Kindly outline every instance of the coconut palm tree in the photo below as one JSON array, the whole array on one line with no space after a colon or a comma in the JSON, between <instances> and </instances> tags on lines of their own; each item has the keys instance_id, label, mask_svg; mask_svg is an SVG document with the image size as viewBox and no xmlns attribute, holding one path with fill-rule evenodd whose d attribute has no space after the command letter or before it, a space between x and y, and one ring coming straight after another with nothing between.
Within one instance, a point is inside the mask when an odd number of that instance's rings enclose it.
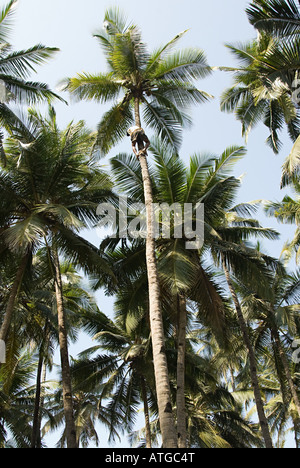
<instances>
[{"instance_id":1,"label":"coconut palm tree","mask_svg":"<svg viewBox=\"0 0 300 468\"><path fill-rule=\"evenodd\" d=\"M123 277L123 283L118 285L115 307L115 316L113 321L100 312L84 312L83 319L83 325L89 333L93 333L97 344L93 347L83 352L74 365L75 390L89 392L97 398L100 418L103 423L108 426L110 433L110 439L119 437L118 432L131 431L135 422L138 408L142 404L145 420L146 444L147 448L151 448L150 413L149 406L156 409L154 375L152 361L151 343L147 307L139 309L139 313L134 316L130 315L135 307L140 308L134 297L130 297L130 293L124 286L125 282ZM124 256L124 252L116 251L112 258L119 263L127 260ZM144 303L146 304L147 289L144 288Z\"/></svg>"},{"instance_id":2,"label":"coconut palm tree","mask_svg":"<svg viewBox=\"0 0 300 468\"><path fill-rule=\"evenodd\" d=\"M273 345L275 350L275 363L279 381L287 382L288 392L288 397L285 397L286 391L283 391L282 399L286 402L292 397L293 403L295 411L298 415L297 419L300 419L300 404L296 386L293 380L291 367L289 363L293 361L290 355L290 346L297 334L299 326L297 312L299 305L299 272L289 274L285 269L281 268L275 272L269 287L270 289L265 297L252 292L246 287L243 292L243 306L251 316L256 317L260 322L257 333L261 333L264 337L267 332L270 334L270 341ZM285 345L287 342L288 348Z\"/></svg>"},{"instance_id":3,"label":"coconut palm tree","mask_svg":"<svg viewBox=\"0 0 300 468\"><path fill-rule=\"evenodd\" d=\"M40 448L41 442L41 435L53 427L53 422L56 428L64 422L64 409L62 403L61 385L58 386L58 390L52 394L48 392L47 397L48 401L45 406L44 402L45 398L42 394L43 385L41 378L43 368L43 381L45 381L45 372L51 363L53 351L59 336L57 323L55 283L47 249L42 249L38 254L38 258L35 263L36 276L34 284L29 288L30 294L27 299L26 304L31 313L27 319L26 328L33 330L40 326L40 333L36 333L39 352L39 361L38 365L35 404L31 444L31 448ZM63 288L63 296L68 336L69 340L76 341L82 325L81 318L83 314L97 309L94 300L82 285L82 280L70 262L65 261L60 263ZM97 414L97 404L90 395L81 393L73 393L77 446L85 447L89 438L94 438L97 443L97 435L93 425ZM66 429L63 433L58 443L61 448L65 447L66 441ZM42 415L49 418L41 428L41 419Z\"/></svg>"},{"instance_id":4,"label":"coconut palm tree","mask_svg":"<svg viewBox=\"0 0 300 468\"><path fill-rule=\"evenodd\" d=\"M279 236L274 230L262 228L257 221L241 216L241 213L245 208L248 213L256 210L256 206L247 205L235 207L225 213L223 220L220 218L218 223L215 224L214 229L218 235L211 244L211 253L217 265L220 265L224 273L236 312L245 345L249 353L250 371L251 380L260 424L266 448L272 448L273 445L264 408L264 405L259 385L257 360L253 344L252 344L247 324L233 280L233 275L240 281L244 281L252 286L258 293L263 290L262 288L267 286L272 277L274 268L281 268L276 260L268 257L262 253L257 252L251 245L247 245L249 238L254 237L264 237L268 239L275 239ZM243 257L243 269L240 262Z\"/></svg>"},{"instance_id":5,"label":"coconut palm tree","mask_svg":"<svg viewBox=\"0 0 300 468\"><path fill-rule=\"evenodd\" d=\"M116 99L122 90L125 96L110 109L104 116L98 127L98 144L105 153L125 136L127 128L134 124L141 129L140 105L144 108L143 116L146 124L177 150L181 141L181 128L190 123L190 119L184 111L189 105L201 103L209 98L207 94L197 89L193 84L194 80L206 76L210 71L202 50L192 49L171 53L171 49L184 34L180 34L150 55L136 25L128 25L118 10L108 10L105 15L104 30L96 35L105 53L109 67L109 73L94 76L85 73L67 80L66 88L77 98L105 102ZM157 394L163 442L163 447L177 447L177 441L171 406L167 363L164 351L164 333L162 323L160 299L152 218L152 209L153 195L145 151L138 156L142 171L144 194L147 216L146 258L148 273L151 331L153 343L154 362L157 386ZM139 144L138 152L143 151L144 145Z\"/></svg>"},{"instance_id":6,"label":"coconut palm tree","mask_svg":"<svg viewBox=\"0 0 300 468\"><path fill-rule=\"evenodd\" d=\"M11 0L0 12L0 126L10 132L11 126L21 122L11 109L9 103L20 104L26 103L31 105L56 98L62 100L59 96L52 92L46 84L27 80L33 72L36 72L35 67L46 62L56 54L60 49L47 47L41 44L38 44L26 50L14 51L9 43L9 39L12 22L16 8L17 0ZM3 165L6 160L2 143L4 134L0 132L0 159Z\"/></svg>"},{"instance_id":7,"label":"coconut palm tree","mask_svg":"<svg viewBox=\"0 0 300 468\"><path fill-rule=\"evenodd\" d=\"M178 311L177 319L178 355L177 390L177 420L180 427L180 443L183 448L186 444L184 366L187 307L187 300L192 301L198 309L198 319L211 328L223 345L229 341L228 330L226 323L226 303L222 290L214 280L212 273L205 265L208 253L213 253L213 260L217 262L221 257L226 258L235 269L236 274L241 278L245 277L259 288L261 284L267 282L262 273L268 274L266 265L274 261L256 253L249 246L238 244L241 235L244 242L251 235L259 235L273 240L279 235L274 231L262 228L255 219L242 218L241 214L249 214L257 207L258 203L242 204L228 214L228 219L237 223L226 230L223 212L229 210L240 185L240 181L229 175L234 165L245 153L245 149L237 147L227 148L221 156L205 155L195 155L190 162L190 166L187 170L180 160L169 149L157 142L153 142L151 150L154 156L155 163L151 170L154 199L158 204L166 203L170 206L176 203L183 207L185 202L196 206L199 201L205 204L204 224L205 240L202 250L186 250L185 245L186 239L184 235L179 240L175 235L175 224L174 219L170 231L170 238L158 238L158 270L164 294L168 289L176 299L173 309ZM138 163L130 160L129 156L120 155L112 160L113 170L118 184L128 197L132 194L137 201L142 196L142 178ZM255 383L257 400L260 404L262 420L266 423L259 387L259 383L256 374ZM242 316L239 314L243 328L247 347L253 351ZM254 370L254 351L251 355Z\"/></svg>"},{"instance_id":8,"label":"coconut palm tree","mask_svg":"<svg viewBox=\"0 0 300 468\"><path fill-rule=\"evenodd\" d=\"M232 72L234 76L234 85L224 91L221 97L221 110L235 114L242 124L242 134L247 138L253 127L261 122L268 128L270 133L267 139L267 143L276 154L281 149L280 132L286 126L293 143L298 139L300 130L299 119L299 107L294 95L294 83L298 76L299 66L299 50L300 44L298 37L289 42L282 42L271 36L262 33L258 39L241 46L228 45L232 53L240 62L240 66L235 68L221 67L224 71Z\"/></svg>"},{"instance_id":9,"label":"coconut palm tree","mask_svg":"<svg viewBox=\"0 0 300 468\"><path fill-rule=\"evenodd\" d=\"M187 239L183 234L182 239L174 238L174 221L170 229L170 238L160 237L156 240L158 255L158 271L163 301L168 297L170 304L165 308L176 312L171 319L177 336L177 352L178 362L176 398L178 443L181 448L185 447L187 442L186 429L185 402L185 341L187 317L188 313L187 297L198 303L201 314L205 316L215 333L224 336L224 306L221 292L208 270L199 261L198 255L194 251L186 250L185 246ZM192 158L188 172L177 155L173 153L169 147L154 139L151 149L154 157L154 164L149 168L152 178L153 196L154 202L162 206L164 202L171 207L176 202L183 211L184 203L190 203L195 206L199 199L212 189L208 182L213 180L211 172L215 159L211 156L200 156ZM118 189L135 203L143 201L143 180L139 164L128 155L122 154L111 160L113 170ZM216 204L212 202L206 211L208 218L216 208ZM237 149L232 152L237 154ZM135 261L139 260L136 255ZM231 185L231 180L227 183Z\"/></svg>"},{"instance_id":10,"label":"coconut palm tree","mask_svg":"<svg viewBox=\"0 0 300 468\"><path fill-rule=\"evenodd\" d=\"M253 0L252 2L246 10L250 22L256 29L287 38L292 35L300 33L300 15L299 8L294 0Z\"/></svg>"},{"instance_id":11,"label":"coconut palm tree","mask_svg":"<svg viewBox=\"0 0 300 468\"><path fill-rule=\"evenodd\" d=\"M108 271L106 264L101 258L97 249L79 235L81 228L93 226L97 221L96 210L99 202L111 194L108 178L99 168L97 162L91 158L91 150L95 137L84 127L84 123L70 124L64 132L57 127L55 110L50 106L48 118L44 118L34 110L29 111L29 124L15 127L14 136L8 142L8 151L9 155L7 169L0 174L1 184L2 215L1 220L1 243L22 258L6 309L0 336L7 336L17 294L19 290L25 267L34 251L42 245L48 249L55 284L63 378L65 412L66 414L68 447L76 446L76 434L73 417L66 323L59 253L66 255L87 272L98 272L99 276L103 270Z\"/></svg>"}]
</instances>

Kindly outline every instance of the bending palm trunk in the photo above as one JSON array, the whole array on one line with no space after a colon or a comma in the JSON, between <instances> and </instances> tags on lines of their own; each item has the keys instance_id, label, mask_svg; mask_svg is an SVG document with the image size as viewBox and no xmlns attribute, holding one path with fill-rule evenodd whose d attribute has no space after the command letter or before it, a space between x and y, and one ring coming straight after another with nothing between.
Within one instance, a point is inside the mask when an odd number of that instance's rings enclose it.
<instances>
[{"instance_id":1,"label":"bending palm trunk","mask_svg":"<svg viewBox=\"0 0 300 468\"><path fill-rule=\"evenodd\" d=\"M66 324L64 307L63 303L62 284L60 268L58 255L55 247L53 250L53 256L55 271L55 286L58 318L59 336L59 340L61 359L62 376L63 396L64 411L65 415L67 446L69 448L77 448L76 432L73 408L73 403L70 368L69 362L68 349Z\"/></svg>"},{"instance_id":2,"label":"bending palm trunk","mask_svg":"<svg viewBox=\"0 0 300 468\"><path fill-rule=\"evenodd\" d=\"M252 345L249 338L246 325L241 309L240 304L232 283L228 269L225 262L225 260L223 257L223 267L227 283L234 302L238 318L238 320L242 333L244 341L249 353L250 369L251 378L254 394L257 410L260 425L266 448L273 448L273 445L270 433L262 399L260 391L258 378L257 375L257 369L255 355Z\"/></svg>"},{"instance_id":3,"label":"bending palm trunk","mask_svg":"<svg viewBox=\"0 0 300 468\"><path fill-rule=\"evenodd\" d=\"M185 368L186 346L186 334L187 318L186 301L183 296L178 296L178 323L177 354L178 352L177 361L177 392L176 396L177 416L178 448L186 448L187 444L186 416L185 395Z\"/></svg>"}]
</instances>

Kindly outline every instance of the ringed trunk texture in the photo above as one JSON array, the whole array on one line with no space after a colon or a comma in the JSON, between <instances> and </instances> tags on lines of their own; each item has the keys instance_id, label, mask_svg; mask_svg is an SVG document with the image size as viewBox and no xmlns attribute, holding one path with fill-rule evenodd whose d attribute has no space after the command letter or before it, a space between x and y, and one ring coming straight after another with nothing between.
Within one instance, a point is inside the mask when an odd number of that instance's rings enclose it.
<instances>
[{"instance_id":1,"label":"ringed trunk texture","mask_svg":"<svg viewBox=\"0 0 300 468\"><path fill-rule=\"evenodd\" d=\"M177 448L177 440L175 424L172 408L168 368L165 350L165 340L160 298L159 281L157 268L154 229L154 217L152 187L146 156L141 154L139 158L141 167L144 189L144 195L146 208L147 224L146 251L146 258L149 293L149 308L154 367L160 426L162 438L162 443L164 448ZM141 127L139 111L139 99L135 98L135 122L137 126ZM144 148L142 146L139 150Z\"/></svg>"},{"instance_id":2,"label":"ringed trunk texture","mask_svg":"<svg viewBox=\"0 0 300 468\"><path fill-rule=\"evenodd\" d=\"M36 388L35 401L33 417L32 433L31 442L31 449L41 448L39 443L40 439L39 435L40 427L40 414L41 392L41 384L43 364L44 356L43 352L40 351L37 373L36 382Z\"/></svg>"},{"instance_id":3,"label":"ringed trunk texture","mask_svg":"<svg viewBox=\"0 0 300 468\"><path fill-rule=\"evenodd\" d=\"M63 302L62 285L60 266L58 254L56 249L54 246L52 253L55 271L55 287L58 317L59 339L61 362L62 376L63 398L64 411L66 427L67 448L78 448L76 437L76 430L74 416L73 402L70 370L68 349L68 345L66 323L64 306Z\"/></svg>"},{"instance_id":4,"label":"ringed trunk texture","mask_svg":"<svg viewBox=\"0 0 300 468\"><path fill-rule=\"evenodd\" d=\"M176 392L177 421L178 448L186 448L187 446L186 414L185 395L185 367L186 345L186 333L187 319L186 302L184 297L178 295L177 300L178 319L177 340L177 394Z\"/></svg>"},{"instance_id":5,"label":"ringed trunk texture","mask_svg":"<svg viewBox=\"0 0 300 468\"><path fill-rule=\"evenodd\" d=\"M238 321L242 332L243 338L249 354L250 370L252 384L257 410L258 416L263 438L265 443L265 448L273 448L272 438L271 437L267 420L264 409L264 406L261 394L260 389L257 373L257 368L255 354L248 334L247 327L245 320L243 316L240 304L236 293L231 280L230 275L223 256L223 267L228 286L233 299L238 318Z\"/></svg>"},{"instance_id":6,"label":"ringed trunk texture","mask_svg":"<svg viewBox=\"0 0 300 468\"><path fill-rule=\"evenodd\" d=\"M146 448L152 448L151 435L150 421L149 410L146 387L145 380L143 376L141 376L141 385L142 395L144 410L145 424L146 444Z\"/></svg>"}]
</instances>

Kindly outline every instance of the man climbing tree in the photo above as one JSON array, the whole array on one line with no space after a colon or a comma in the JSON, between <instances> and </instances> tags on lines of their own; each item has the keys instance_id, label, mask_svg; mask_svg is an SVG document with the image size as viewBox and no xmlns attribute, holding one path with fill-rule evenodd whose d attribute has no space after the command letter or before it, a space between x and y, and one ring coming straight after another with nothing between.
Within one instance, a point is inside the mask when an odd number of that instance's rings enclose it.
<instances>
[{"instance_id":1,"label":"man climbing tree","mask_svg":"<svg viewBox=\"0 0 300 468\"><path fill-rule=\"evenodd\" d=\"M132 126L134 127L129 128L127 132L127 135L131 137L132 147L134 153L137 157L138 158L141 154L147 155L147 150L150 146L150 142L143 129L137 126ZM145 148L144 145L144 141L145 143ZM136 148L137 145L138 151Z\"/></svg>"}]
</instances>

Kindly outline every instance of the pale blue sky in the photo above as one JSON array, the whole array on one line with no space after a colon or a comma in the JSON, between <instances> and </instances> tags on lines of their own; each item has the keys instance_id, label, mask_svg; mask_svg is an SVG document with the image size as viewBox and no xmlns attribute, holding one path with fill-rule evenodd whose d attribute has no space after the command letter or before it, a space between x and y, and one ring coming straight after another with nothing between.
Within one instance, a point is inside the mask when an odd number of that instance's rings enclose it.
<instances>
[{"instance_id":1,"label":"pale blue sky","mask_svg":"<svg viewBox=\"0 0 300 468\"><path fill-rule=\"evenodd\" d=\"M15 26L11 39L14 49L24 49L37 43L60 48L61 52L48 64L40 68L34 80L45 81L54 89L61 79L83 71L91 73L105 71L105 61L101 50L97 42L91 35L102 26L105 9L111 6L119 6L133 22L139 25L143 32L143 37L151 50L164 43L181 31L190 29L178 46L182 48L187 47L201 47L205 52L211 66L227 66L236 65L224 43L244 42L256 36L256 32L249 24L244 11L249 2L245 0L159 0L145 1L121 0L114 2L98 0L20 0L17 8ZM193 129L185 132L181 155L187 163L190 154L202 151L207 151L219 154L229 145L245 143L241 136L241 124L231 115L221 113L219 109L219 98L221 93L231 82L231 76L223 72L217 71L209 78L199 82L199 87L216 97L212 102L190 110L194 120ZM284 196L279 187L281 166L292 146L288 138L284 136L284 150L276 157L265 144L268 132L260 126L251 134L247 145L248 151L247 156L236 166L235 175L245 174L238 201L248 201L259 198L266 199L279 200ZM90 128L95 128L105 108L99 104L87 103L78 103L67 106L58 102L56 106L59 124L63 126L73 120L85 120ZM264 225L277 228L282 234L282 241L267 245L268 252L273 255L279 255L284 241L293 236L294 228L279 225L274 221L261 216ZM109 315L112 311L112 302L99 294L99 306ZM129 153L130 145L125 138L121 149ZM78 347L72 348L73 353L85 347L86 343L81 342ZM96 243L100 240L91 232L88 238Z\"/></svg>"}]
</instances>

